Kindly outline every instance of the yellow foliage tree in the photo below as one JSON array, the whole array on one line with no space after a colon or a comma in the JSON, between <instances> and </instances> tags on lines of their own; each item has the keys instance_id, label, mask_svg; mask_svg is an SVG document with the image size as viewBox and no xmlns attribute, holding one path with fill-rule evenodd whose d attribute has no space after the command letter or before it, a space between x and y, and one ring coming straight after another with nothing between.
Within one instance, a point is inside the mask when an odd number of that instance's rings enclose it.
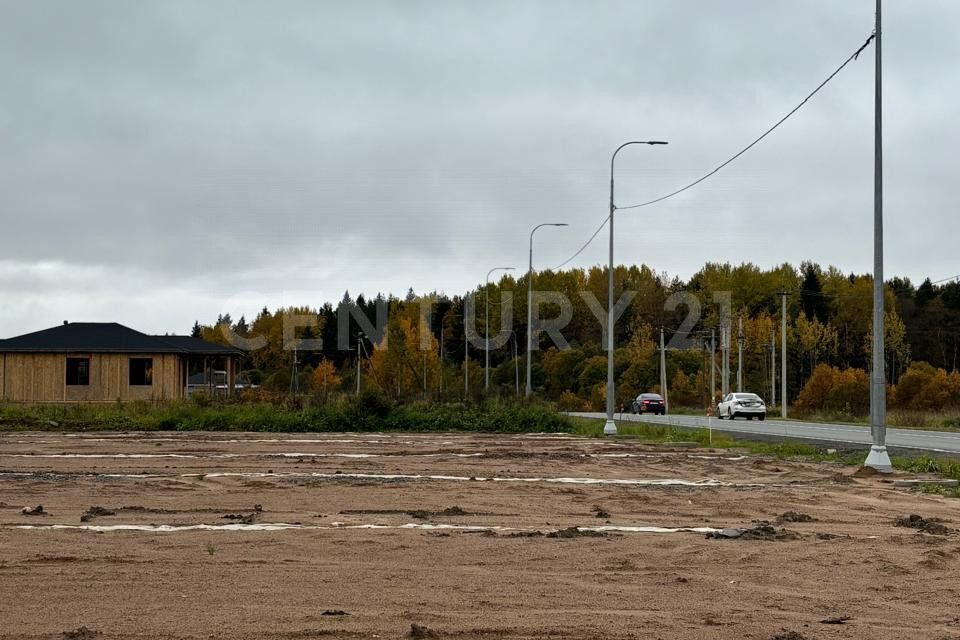
<instances>
[{"instance_id":1,"label":"yellow foliage tree","mask_svg":"<svg viewBox=\"0 0 960 640\"><path fill-rule=\"evenodd\" d=\"M339 389L342 381L337 369L331 361L323 359L318 364L311 374L310 382L312 390L325 395L332 391Z\"/></svg>"}]
</instances>

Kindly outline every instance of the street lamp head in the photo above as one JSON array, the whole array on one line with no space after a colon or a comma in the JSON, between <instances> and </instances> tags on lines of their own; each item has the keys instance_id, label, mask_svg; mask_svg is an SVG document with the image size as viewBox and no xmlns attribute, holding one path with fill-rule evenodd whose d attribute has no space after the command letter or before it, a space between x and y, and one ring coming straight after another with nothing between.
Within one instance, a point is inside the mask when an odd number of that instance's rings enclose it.
<instances>
[{"instance_id":1,"label":"street lamp head","mask_svg":"<svg viewBox=\"0 0 960 640\"><path fill-rule=\"evenodd\" d=\"M666 141L647 141L647 143L645 144L652 145L665 145L670 144Z\"/></svg>"}]
</instances>

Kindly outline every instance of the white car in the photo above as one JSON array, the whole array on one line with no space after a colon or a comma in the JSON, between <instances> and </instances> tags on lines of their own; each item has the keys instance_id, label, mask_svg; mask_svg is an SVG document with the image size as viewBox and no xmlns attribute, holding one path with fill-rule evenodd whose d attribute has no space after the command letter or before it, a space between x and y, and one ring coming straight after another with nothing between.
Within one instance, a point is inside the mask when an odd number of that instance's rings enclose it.
<instances>
[{"instance_id":1,"label":"white car","mask_svg":"<svg viewBox=\"0 0 960 640\"><path fill-rule=\"evenodd\" d=\"M765 420L766 414L766 407L764 401L758 395L751 393L731 393L726 395L718 405L716 414L719 419L729 418L731 420L741 416L751 420L756 416L760 421Z\"/></svg>"}]
</instances>

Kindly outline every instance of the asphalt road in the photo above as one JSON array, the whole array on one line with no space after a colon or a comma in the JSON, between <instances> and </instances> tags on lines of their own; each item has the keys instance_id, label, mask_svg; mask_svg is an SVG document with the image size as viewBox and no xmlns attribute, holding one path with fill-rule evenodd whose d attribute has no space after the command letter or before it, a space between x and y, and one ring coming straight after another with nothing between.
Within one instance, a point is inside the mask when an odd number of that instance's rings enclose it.
<instances>
[{"instance_id":1,"label":"asphalt road","mask_svg":"<svg viewBox=\"0 0 960 640\"><path fill-rule=\"evenodd\" d=\"M716 431L740 435L756 436L766 440L792 439L839 445L863 445L865 449L872 443L869 427L865 426L803 422L799 421L767 420L763 421L742 419L731 420L681 415L659 416L616 413L617 422L639 422L695 429L711 427ZM945 432L895 428L887 428L887 448L929 451L933 453L960 455L960 432ZM604 413L570 413L571 416L589 418L606 418Z\"/></svg>"}]
</instances>

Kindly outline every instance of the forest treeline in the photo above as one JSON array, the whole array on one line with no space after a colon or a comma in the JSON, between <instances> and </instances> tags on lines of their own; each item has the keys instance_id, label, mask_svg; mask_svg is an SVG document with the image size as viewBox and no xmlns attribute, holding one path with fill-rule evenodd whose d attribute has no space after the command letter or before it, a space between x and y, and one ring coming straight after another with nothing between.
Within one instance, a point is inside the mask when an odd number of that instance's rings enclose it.
<instances>
[{"instance_id":1,"label":"forest treeline","mask_svg":"<svg viewBox=\"0 0 960 640\"><path fill-rule=\"evenodd\" d=\"M617 322L615 334L616 403L628 406L637 393L659 389L659 338L663 329L670 404L703 407L710 402L710 344L713 337L715 366L719 372L721 332L727 308L731 326L731 389L735 384L739 327L743 323L743 388L769 398L771 386L771 348L776 348L776 372L779 368L782 293L786 293L788 389L790 400L816 411L814 397L827 402L829 370L836 385L865 374L870 360L872 312L872 278L806 262L797 268L787 263L768 270L752 264L708 264L686 281L658 273L645 266L617 267L615 299L625 292L636 292ZM485 311L489 304L490 334L502 338L490 352L490 394L505 397L524 391L527 330L527 278L508 276L460 295L418 295L411 290L404 298L344 294L339 303L261 311L252 321L223 314L214 323L193 325L193 335L228 344L228 334L259 338L263 345L245 356L243 378L266 392L286 393L293 389L320 396L357 390L358 366L362 388L375 388L395 400L483 398L485 354L481 344L486 331ZM558 346L542 332L535 336L531 379L536 395L570 409L602 408L605 397L606 353L601 344L604 331L596 313L606 308L607 270L598 267L535 273L534 290L546 293L537 304L542 319L570 315L561 335L567 344ZM904 277L886 281L886 358L888 379L894 388L908 372L928 374L955 372L960 344L960 282L914 284ZM854 414L862 402L859 386L838 394ZM474 344L467 344L465 317L474 316ZM309 341L310 348L295 352L288 348L292 338ZM816 372L819 392L800 395ZM356 319L367 319L367 332ZM557 301L570 300L566 310Z\"/></svg>"}]
</instances>

